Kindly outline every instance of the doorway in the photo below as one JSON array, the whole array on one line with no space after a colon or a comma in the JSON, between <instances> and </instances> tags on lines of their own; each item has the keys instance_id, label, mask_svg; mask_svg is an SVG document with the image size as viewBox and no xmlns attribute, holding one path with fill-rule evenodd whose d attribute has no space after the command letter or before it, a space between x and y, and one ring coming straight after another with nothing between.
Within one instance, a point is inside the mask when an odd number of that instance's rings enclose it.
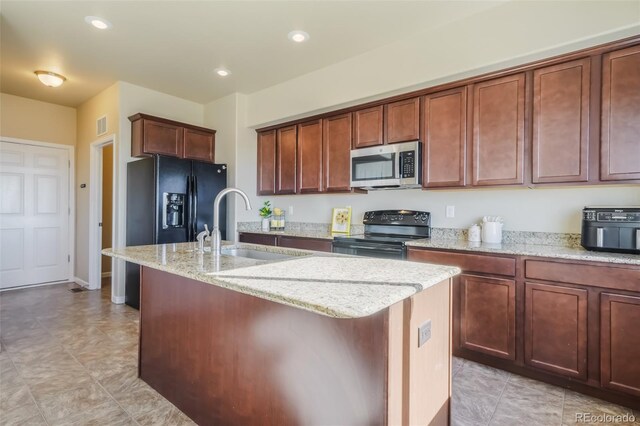
<instances>
[{"instance_id":1,"label":"doorway","mask_svg":"<svg viewBox=\"0 0 640 426\"><path fill-rule=\"evenodd\" d=\"M102 289L104 283L106 288L103 290L112 293L112 280L114 273L114 263L111 257L101 255L104 248L110 248L115 246L114 218L116 209L115 197L116 179L115 167L116 169L115 140L114 136L110 136L92 143L90 149L90 175L89 262L89 289L93 290Z\"/></svg>"},{"instance_id":2,"label":"doorway","mask_svg":"<svg viewBox=\"0 0 640 426\"><path fill-rule=\"evenodd\" d=\"M73 280L73 243L74 238L73 193L73 147L69 146L8 138L0 140L0 289L5 289L69 281Z\"/></svg>"},{"instance_id":3,"label":"doorway","mask_svg":"<svg viewBox=\"0 0 640 426\"><path fill-rule=\"evenodd\" d=\"M100 224L101 224L101 249L113 247L113 208L114 204L113 181L114 171L113 142L102 147L102 181L101 200L102 204ZM111 282L113 258L108 256L102 255L101 260L101 286L102 292L111 294Z\"/></svg>"}]
</instances>

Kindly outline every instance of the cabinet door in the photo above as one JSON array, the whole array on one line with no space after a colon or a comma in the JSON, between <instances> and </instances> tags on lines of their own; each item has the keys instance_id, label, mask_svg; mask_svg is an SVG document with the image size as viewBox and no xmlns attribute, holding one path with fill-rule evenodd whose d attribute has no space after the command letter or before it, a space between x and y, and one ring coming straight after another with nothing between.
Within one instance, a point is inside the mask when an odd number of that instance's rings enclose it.
<instances>
[{"instance_id":1,"label":"cabinet door","mask_svg":"<svg viewBox=\"0 0 640 426\"><path fill-rule=\"evenodd\" d=\"M588 143L590 100L590 58L583 59L535 70L533 74L534 95L533 116L533 183L558 182L588 181Z\"/></svg>"},{"instance_id":2,"label":"cabinet door","mask_svg":"<svg viewBox=\"0 0 640 426\"><path fill-rule=\"evenodd\" d=\"M276 130L259 132L257 142L258 147L257 170L257 191L258 195L273 195L275 191L276 161Z\"/></svg>"},{"instance_id":3,"label":"cabinet door","mask_svg":"<svg viewBox=\"0 0 640 426\"><path fill-rule=\"evenodd\" d=\"M640 326L640 297L606 293L601 293L601 386L640 397Z\"/></svg>"},{"instance_id":4,"label":"cabinet door","mask_svg":"<svg viewBox=\"0 0 640 426\"><path fill-rule=\"evenodd\" d=\"M183 128L179 126L166 123L153 121L145 119L143 121L143 151L147 154L161 154L176 157L182 157L183 153Z\"/></svg>"},{"instance_id":5,"label":"cabinet door","mask_svg":"<svg viewBox=\"0 0 640 426\"><path fill-rule=\"evenodd\" d=\"M487 185L522 184L524 172L524 146L525 73L517 74L479 83L474 85L473 140L473 185Z\"/></svg>"},{"instance_id":6,"label":"cabinet door","mask_svg":"<svg viewBox=\"0 0 640 426\"><path fill-rule=\"evenodd\" d=\"M299 124L297 128L297 193L316 193L321 192L323 188L322 151L322 120L316 120L308 123Z\"/></svg>"},{"instance_id":7,"label":"cabinet door","mask_svg":"<svg viewBox=\"0 0 640 426\"><path fill-rule=\"evenodd\" d=\"M306 250L311 250L327 252L332 252L332 245L331 240L308 238L300 237L278 236L278 246L290 248L294 248Z\"/></svg>"},{"instance_id":8,"label":"cabinet door","mask_svg":"<svg viewBox=\"0 0 640 426\"><path fill-rule=\"evenodd\" d=\"M272 246L276 246L277 236L273 235L249 233L241 232L239 235L239 241L246 243L266 245Z\"/></svg>"},{"instance_id":9,"label":"cabinet door","mask_svg":"<svg viewBox=\"0 0 640 426\"><path fill-rule=\"evenodd\" d=\"M276 194L294 194L296 191L296 159L297 129L295 125L277 130L276 155Z\"/></svg>"},{"instance_id":10,"label":"cabinet door","mask_svg":"<svg viewBox=\"0 0 640 426\"><path fill-rule=\"evenodd\" d=\"M428 95L423 98L424 130L423 142L424 149L423 158L424 170L423 187L441 187L464 186L466 182L466 151L467 129L467 88L463 87L447 91Z\"/></svg>"},{"instance_id":11,"label":"cabinet door","mask_svg":"<svg viewBox=\"0 0 640 426\"><path fill-rule=\"evenodd\" d=\"M525 330L524 337L525 351L524 355L525 363L534 367L571 377L587 379L587 290L556 285L549 285L526 282L525 287Z\"/></svg>"},{"instance_id":12,"label":"cabinet door","mask_svg":"<svg viewBox=\"0 0 640 426\"><path fill-rule=\"evenodd\" d=\"M388 143L394 143L419 140L420 101L419 98L413 98L384 105L384 140Z\"/></svg>"},{"instance_id":13,"label":"cabinet door","mask_svg":"<svg viewBox=\"0 0 640 426\"><path fill-rule=\"evenodd\" d=\"M510 360L515 360L515 280L469 275L461 275L460 314L460 343L463 348Z\"/></svg>"},{"instance_id":14,"label":"cabinet door","mask_svg":"<svg viewBox=\"0 0 640 426\"><path fill-rule=\"evenodd\" d=\"M184 151L183 158L190 159L213 163L215 156L215 133L206 132L185 128L184 131Z\"/></svg>"},{"instance_id":15,"label":"cabinet door","mask_svg":"<svg viewBox=\"0 0 640 426\"><path fill-rule=\"evenodd\" d=\"M601 150L601 181L640 179L640 118L640 54L640 45L628 48L603 55L602 86Z\"/></svg>"},{"instance_id":16,"label":"cabinet door","mask_svg":"<svg viewBox=\"0 0 640 426\"><path fill-rule=\"evenodd\" d=\"M378 106L354 112L353 135L354 148L359 148L384 144L383 143L383 106Z\"/></svg>"},{"instance_id":17,"label":"cabinet door","mask_svg":"<svg viewBox=\"0 0 640 426\"><path fill-rule=\"evenodd\" d=\"M350 154L352 137L352 114L346 114L330 117L323 120L323 131L324 187L327 192L350 191Z\"/></svg>"}]
</instances>

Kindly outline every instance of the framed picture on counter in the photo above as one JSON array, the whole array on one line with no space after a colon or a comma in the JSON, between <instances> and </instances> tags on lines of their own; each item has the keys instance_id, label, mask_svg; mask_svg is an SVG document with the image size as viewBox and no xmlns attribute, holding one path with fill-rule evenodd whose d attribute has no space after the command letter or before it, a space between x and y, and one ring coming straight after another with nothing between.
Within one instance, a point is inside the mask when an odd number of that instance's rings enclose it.
<instances>
[{"instance_id":1,"label":"framed picture on counter","mask_svg":"<svg viewBox=\"0 0 640 426\"><path fill-rule=\"evenodd\" d=\"M342 233L349 234L350 230L351 212L351 207L345 207L343 208L333 208L332 215L332 224L331 233Z\"/></svg>"}]
</instances>

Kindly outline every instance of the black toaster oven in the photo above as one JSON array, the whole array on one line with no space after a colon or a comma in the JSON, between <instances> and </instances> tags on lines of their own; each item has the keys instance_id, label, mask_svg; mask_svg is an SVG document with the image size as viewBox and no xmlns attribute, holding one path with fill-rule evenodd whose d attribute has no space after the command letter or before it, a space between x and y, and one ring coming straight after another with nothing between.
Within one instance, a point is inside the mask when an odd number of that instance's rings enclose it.
<instances>
[{"instance_id":1,"label":"black toaster oven","mask_svg":"<svg viewBox=\"0 0 640 426\"><path fill-rule=\"evenodd\" d=\"M582 223L581 244L585 249L597 251L619 252L640 254L640 207L585 207L583 210Z\"/></svg>"}]
</instances>

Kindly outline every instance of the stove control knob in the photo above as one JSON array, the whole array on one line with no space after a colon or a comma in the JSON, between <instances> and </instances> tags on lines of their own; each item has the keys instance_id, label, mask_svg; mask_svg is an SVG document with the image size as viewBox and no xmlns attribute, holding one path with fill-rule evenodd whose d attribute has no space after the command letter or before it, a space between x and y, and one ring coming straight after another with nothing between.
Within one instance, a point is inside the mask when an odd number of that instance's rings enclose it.
<instances>
[{"instance_id":1,"label":"stove control knob","mask_svg":"<svg viewBox=\"0 0 640 426\"><path fill-rule=\"evenodd\" d=\"M404 215L399 215L397 219L400 221L404 220Z\"/></svg>"},{"instance_id":2,"label":"stove control knob","mask_svg":"<svg viewBox=\"0 0 640 426\"><path fill-rule=\"evenodd\" d=\"M413 216L414 221L417 221L415 222L419 221L419 215L417 214Z\"/></svg>"},{"instance_id":3,"label":"stove control knob","mask_svg":"<svg viewBox=\"0 0 640 426\"><path fill-rule=\"evenodd\" d=\"M425 214L424 214L420 216L421 221L424 222L426 221L428 216Z\"/></svg>"}]
</instances>

